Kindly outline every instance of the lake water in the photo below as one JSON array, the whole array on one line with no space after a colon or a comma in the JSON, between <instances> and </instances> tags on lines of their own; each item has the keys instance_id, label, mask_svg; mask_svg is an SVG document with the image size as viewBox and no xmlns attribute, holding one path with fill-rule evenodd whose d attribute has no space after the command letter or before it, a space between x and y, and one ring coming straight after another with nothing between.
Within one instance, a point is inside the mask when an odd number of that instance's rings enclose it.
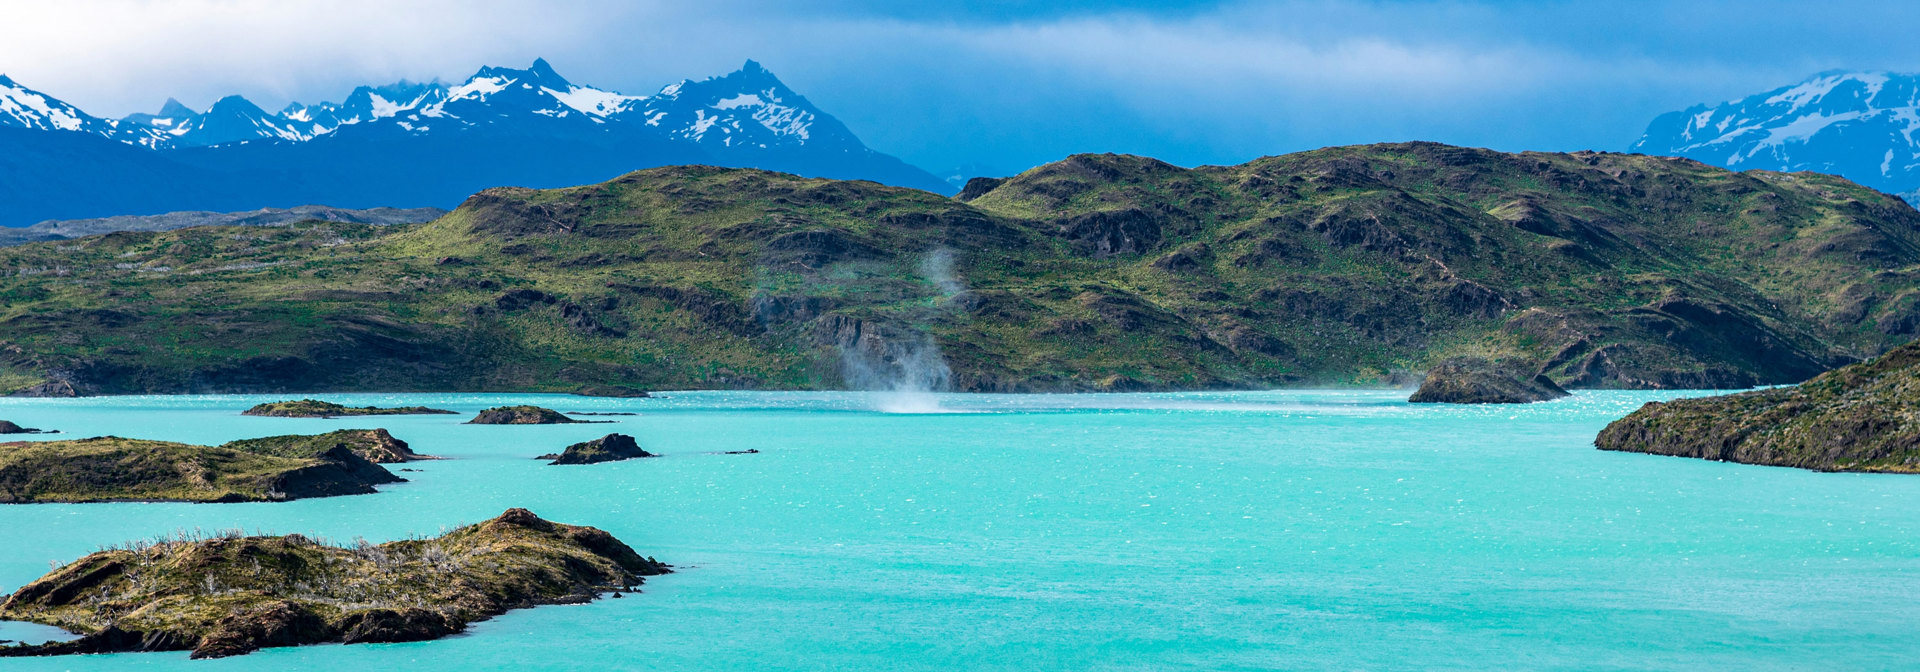
<instances>
[{"instance_id":1,"label":"lake water","mask_svg":"<svg viewBox=\"0 0 1920 672\"><path fill-rule=\"evenodd\" d=\"M240 417L239 411L268 397L224 396L0 400L0 419L87 436L106 434L201 443L376 425L444 460L407 464L409 481L370 495L258 504L0 505L0 593L105 544L199 527L384 540L480 521L517 505L559 522L598 526L680 570L623 599L512 612L454 638L420 643L272 649L232 659L188 662L186 652L0 660L2 670L514 669L791 670L1700 669L1895 669L1920 661L1920 477L1820 473L1596 451L1590 440L1605 423L1662 394L1595 391L1525 407L1412 406L1395 392L1310 391L1131 395L940 396L946 414L881 414L879 398L835 393L673 393L636 401L517 395L328 395L343 404L434 405L470 415L319 420ZM604 426L461 426L479 408L530 402L564 411L638 411ZM663 458L584 466L547 466L532 457L612 431L631 434Z\"/></svg>"}]
</instances>

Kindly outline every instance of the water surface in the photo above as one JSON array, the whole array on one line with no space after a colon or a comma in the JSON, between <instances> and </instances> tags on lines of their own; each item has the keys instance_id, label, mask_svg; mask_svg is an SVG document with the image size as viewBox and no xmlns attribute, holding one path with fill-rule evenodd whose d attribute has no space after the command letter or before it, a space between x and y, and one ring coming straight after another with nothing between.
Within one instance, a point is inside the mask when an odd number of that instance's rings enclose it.
<instances>
[{"instance_id":1,"label":"water surface","mask_svg":"<svg viewBox=\"0 0 1920 672\"><path fill-rule=\"evenodd\" d=\"M533 403L565 411L638 411L609 425L463 426L468 415L319 419L249 418L238 412L269 397L223 396L0 400L0 418L83 437L104 434L207 443L272 434L383 426L421 452L453 459L407 464L409 481L372 495L258 504L0 505L0 591L8 591L101 545L192 528L305 533L342 541L431 534L521 505L555 521L598 526L681 570L625 599L516 611L439 642L274 649L238 658L189 662L184 652L2 661L11 670L498 669L809 670L1694 669L1886 669L1912 666L1920 611L1920 477L1820 473L1596 451L1590 440L1605 423L1662 394L1595 392L1526 407L1411 406L1396 392L1314 391L1129 395L944 395L933 413L878 413L884 399L840 393L675 393L639 400L510 395L328 395L343 404L428 405L469 413L503 403ZM531 458L612 431L630 433L663 458L555 468Z\"/></svg>"}]
</instances>

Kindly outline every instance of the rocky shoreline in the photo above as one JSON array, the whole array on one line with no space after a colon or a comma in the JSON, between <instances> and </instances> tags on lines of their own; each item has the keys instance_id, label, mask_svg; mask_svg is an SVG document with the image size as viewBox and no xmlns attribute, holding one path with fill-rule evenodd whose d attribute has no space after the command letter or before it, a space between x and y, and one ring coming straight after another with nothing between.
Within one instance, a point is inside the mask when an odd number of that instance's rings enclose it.
<instances>
[{"instance_id":1,"label":"rocky shoreline","mask_svg":"<svg viewBox=\"0 0 1920 672\"><path fill-rule=\"evenodd\" d=\"M1794 467L1822 471L1920 473L1920 368L1920 342L1898 348L1874 360L1830 371L1795 387L1773 388L1722 396L1653 402L1608 425L1596 438L1595 445L1602 450L1636 452L1750 464Z\"/></svg>"}]
</instances>

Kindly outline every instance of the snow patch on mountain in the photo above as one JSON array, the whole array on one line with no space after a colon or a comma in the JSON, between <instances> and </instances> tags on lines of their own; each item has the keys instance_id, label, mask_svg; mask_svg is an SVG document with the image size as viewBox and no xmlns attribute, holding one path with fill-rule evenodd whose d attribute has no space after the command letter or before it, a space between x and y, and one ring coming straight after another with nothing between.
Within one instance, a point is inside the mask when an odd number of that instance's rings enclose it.
<instances>
[{"instance_id":1,"label":"snow patch on mountain","mask_svg":"<svg viewBox=\"0 0 1920 672\"><path fill-rule=\"evenodd\" d=\"M1832 71L1821 73L1799 83L1712 106L1703 105L1663 115L1651 122L1644 136L1631 146L1631 151L1687 157L1735 169L1802 170L1835 173L1888 192L1905 192L1920 187L1920 92L1920 74Z\"/></svg>"},{"instance_id":2,"label":"snow patch on mountain","mask_svg":"<svg viewBox=\"0 0 1920 672\"><path fill-rule=\"evenodd\" d=\"M99 124L99 120L90 117L73 106L16 83L0 74L0 125L42 130L80 131Z\"/></svg>"}]
</instances>

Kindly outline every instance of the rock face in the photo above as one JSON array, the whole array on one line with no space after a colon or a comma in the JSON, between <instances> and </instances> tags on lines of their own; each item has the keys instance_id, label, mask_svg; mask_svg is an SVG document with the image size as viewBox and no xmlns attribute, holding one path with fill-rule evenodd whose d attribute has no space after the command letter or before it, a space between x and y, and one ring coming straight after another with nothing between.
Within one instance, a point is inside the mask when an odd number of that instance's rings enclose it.
<instances>
[{"instance_id":1,"label":"rock face","mask_svg":"<svg viewBox=\"0 0 1920 672\"><path fill-rule=\"evenodd\" d=\"M275 501L376 492L374 486L404 480L355 453L347 444L315 443L300 451L260 452L224 446L214 447L113 437L98 437L78 440L0 443L0 503L136 501L182 501L207 502Z\"/></svg>"},{"instance_id":2,"label":"rock face","mask_svg":"<svg viewBox=\"0 0 1920 672\"><path fill-rule=\"evenodd\" d=\"M259 404L243 412L242 415L276 417L324 418L355 416L429 414L455 414L453 411L418 406L391 408L372 407L349 407L334 403L311 399L303 399L296 401L284 401Z\"/></svg>"},{"instance_id":3,"label":"rock face","mask_svg":"<svg viewBox=\"0 0 1920 672\"><path fill-rule=\"evenodd\" d=\"M604 530L548 522L518 507L488 521L429 539L414 539L345 548L320 544L299 535L178 539L95 552L27 584L0 603L0 618L54 624L84 634L79 640L0 648L0 657L136 651L189 650L194 659L246 654L261 648L326 643L397 642L433 639L464 631L469 624L515 609L538 605L587 602L604 592L631 590L647 577L671 572L669 566L641 556Z\"/></svg>"},{"instance_id":4,"label":"rock face","mask_svg":"<svg viewBox=\"0 0 1920 672\"><path fill-rule=\"evenodd\" d=\"M241 440L226 443L221 446L255 453L294 457L309 457L322 454L337 446L344 447L369 462L384 464L400 463L438 458L413 452L407 443L394 437L385 429L346 429L319 435L284 435Z\"/></svg>"},{"instance_id":5,"label":"rock face","mask_svg":"<svg viewBox=\"0 0 1920 672\"><path fill-rule=\"evenodd\" d=\"M535 406L522 405L491 408L482 411L465 424L566 424L583 422L568 417L556 411Z\"/></svg>"},{"instance_id":6,"label":"rock face","mask_svg":"<svg viewBox=\"0 0 1920 672\"><path fill-rule=\"evenodd\" d=\"M1752 464L1786 466L1822 471L1920 473L1920 342L1898 348L1877 359L1828 372L1794 387L1765 389L1730 395L1650 403L1606 427L1595 440L1601 450L1637 452Z\"/></svg>"},{"instance_id":7,"label":"rock face","mask_svg":"<svg viewBox=\"0 0 1920 672\"><path fill-rule=\"evenodd\" d=\"M26 428L10 421L0 420L0 434L27 434L54 433L46 430L31 428Z\"/></svg>"},{"instance_id":8,"label":"rock face","mask_svg":"<svg viewBox=\"0 0 1920 672\"><path fill-rule=\"evenodd\" d=\"M551 460L550 465L573 465L588 464L656 456L640 447L632 436L614 433L590 441L573 444L567 447L562 453L543 455L537 458Z\"/></svg>"},{"instance_id":9,"label":"rock face","mask_svg":"<svg viewBox=\"0 0 1920 672\"><path fill-rule=\"evenodd\" d=\"M1567 392L1543 375L1518 373L1511 368L1481 359L1453 359L1430 368L1422 385L1408 400L1412 403L1494 404L1514 404L1546 401L1567 396Z\"/></svg>"}]
</instances>

